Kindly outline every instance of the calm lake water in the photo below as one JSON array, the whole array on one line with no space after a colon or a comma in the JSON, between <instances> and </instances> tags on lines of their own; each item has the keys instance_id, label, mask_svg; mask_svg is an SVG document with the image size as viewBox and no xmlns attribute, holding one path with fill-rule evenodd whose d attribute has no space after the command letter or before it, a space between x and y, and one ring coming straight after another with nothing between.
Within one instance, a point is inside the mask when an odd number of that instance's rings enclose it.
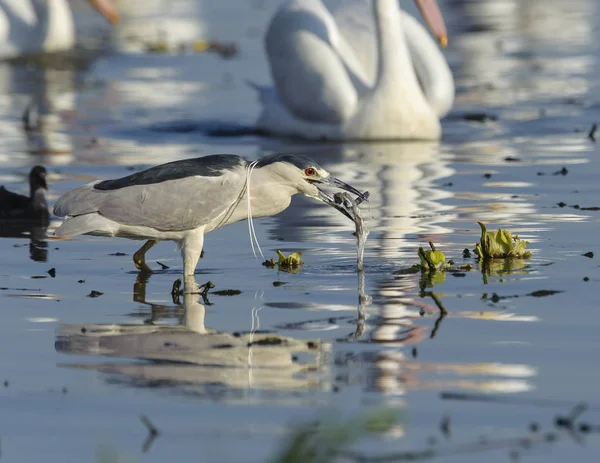
<instances>
[{"instance_id":1,"label":"calm lake water","mask_svg":"<svg viewBox=\"0 0 600 463\"><path fill-rule=\"evenodd\" d=\"M278 250L303 252L304 267L295 275L266 268L252 255L246 221L209 234L195 281L213 281L216 290L236 289L240 295L186 296L174 301L169 293L182 268L174 243L161 243L148 253L149 264L158 271L147 281L140 280L131 260L138 242L88 237L60 241L19 236L19 230L0 229L0 338L0 446L2 459L11 462L199 461L256 462L274 459L295 424L322 418L343 420L377 406L398 410L399 424L381 438L358 441L353 448L368 455L433 449L447 461L596 461L600 440L592 433L579 433L579 424L600 425L598 261L582 254L599 251L600 152L587 133L600 116L599 1L442 0L451 42L445 53L455 73L458 100L444 123L441 143L309 144L251 136L210 137L206 131L250 127L261 107L247 81L270 83L261 37L278 1L120 0L123 26L110 32L82 0L73 1L81 43L88 49L113 50L88 61L82 52L75 68L62 59L43 70L29 63L0 65L0 184L25 193L28 168L41 162L48 167L51 203L67 190L94 179L117 177L154 164L213 153L233 153L253 158L272 152L299 152L312 156L337 177L371 192L371 202L362 209L371 233L367 242L364 291L373 302L360 306L353 225L337 212L307 199L295 197L290 208L279 216L255 221L259 242L268 259ZM476 261L462 255L479 240L479 222L508 229L531 242L532 259L480 270ZM432 241L458 264L471 263L474 270L439 278L432 289L417 274L398 276L394 272L418 262L416 249ZM150 45L168 45L173 51L200 38L237 44L238 54L226 59L215 53L149 53ZM570 432L554 424L582 401L590 406ZM23 131L20 115L31 101L40 130ZM159 436L144 447L148 432L139 419L144 414L161 431ZM540 443L528 447L518 444L535 423L540 429ZM450 313L441 319L431 291ZM471 400L451 400L447 393L467 394Z\"/></svg>"}]
</instances>

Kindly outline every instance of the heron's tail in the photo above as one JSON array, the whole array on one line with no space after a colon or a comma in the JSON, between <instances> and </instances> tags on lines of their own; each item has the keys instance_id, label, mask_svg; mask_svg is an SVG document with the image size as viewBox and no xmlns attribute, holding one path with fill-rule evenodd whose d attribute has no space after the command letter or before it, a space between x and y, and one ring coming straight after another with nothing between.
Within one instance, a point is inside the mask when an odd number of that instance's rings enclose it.
<instances>
[{"instance_id":1,"label":"heron's tail","mask_svg":"<svg viewBox=\"0 0 600 463\"><path fill-rule=\"evenodd\" d=\"M96 213L91 213L72 217L67 217L59 227L55 230L54 234L59 237L64 237L66 238L84 234L89 234L106 235L111 236L117 231L114 222Z\"/></svg>"}]
</instances>

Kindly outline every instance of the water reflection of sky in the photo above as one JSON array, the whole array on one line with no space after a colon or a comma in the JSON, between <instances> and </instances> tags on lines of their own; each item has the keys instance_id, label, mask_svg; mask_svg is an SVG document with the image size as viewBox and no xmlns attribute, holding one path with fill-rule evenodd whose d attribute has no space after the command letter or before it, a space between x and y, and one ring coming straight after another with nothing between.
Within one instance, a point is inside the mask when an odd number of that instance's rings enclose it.
<instances>
[{"instance_id":1,"label":"water reflection of sky","mask_svg":"<svg viewBox=\"0 0 600 463\"><path fill-rule=\"evenodd\" d=\"M259 239L269 258L276 249L304 251L305 266L298 276L264 269L252 258L245 223L209 235L197 280L242 290L240 297L212 297L213 307L191 297L175 305L167 296L180 264L175 246L164 244L151 251L152 257L172 267L151 277L144 302L135 297L135 275L130 260L135 242L88 238L36 248L37 235L0 240L4 264L0 274L3 305L8 305L4 334L22 360L2 359L20 402L26 408L24 395L65 385L81 397L99 394L98 408L126 399L139 408L167 418L175 400L191 400L195 405L227 402L232 408L218 418L223 428L247 415L233 404L275 406L254 420L274 425L322 406L379 401L412 409L405 444L420 445L446 408L463 417L465 429L475 432L495 419L505 429L528 424L531 415L504 414L491 406L475 415L437 400L439 390L477 391L595 401L597 332L593 283L599 279L594 261L580 255L594 249L598 228L597 213L576 208L597 206L597 150L586 134L598 115L595 93L598 79L596 1L564 2L481 1L442 1L450 31L449 59L457 80L457 105L445 122L441 143L313 144L245 137L208 138L200 130L218 123L248 125L260 108L245 80L269 83L260 37L266 21L278 2L151 2L143 12L124 0L124 26L117 32L96 33L118 53L101 56L82 69L49 68L41 71L29 66L0 65L0 183L24 193L28 166L42 162L50 167L51 199L87 180L125 175L133 168L216 152L231 152L254 158L268 151L302 152L314 157L334 175L372 194L364 215L371 232L367 247L365 292L374 300L358 314L354 237L347 219L307 199L295 198L293 207L276 217L256 222ZM478 221L509 228L531 242L534 259L483 271L461 254L479 238ZM475 266L472 271L424 286L420 275L396 275L392 273L417 261L416 248L432 240L450 259ZM241 54L227 61L213 55L144 53L145 40L184 41L207 38L239 43ZM223 345L254 329L286 338L286 345L254 351L241 343L234 363ZM102 29L79 2L75 2L80 36L86 23ZM20 116L31 103L35 129L25 131ZM450 313L443 318L429 292L435 292ZM548 297L531 296L538 290L564 291ZM162 21L167 3L173 4L173 19ZM56 267L57 278L39 278L51 267ZM92 288L106 293L97 299L86 298ZM318 355L305 349L308 342L316 342ZM464 120L477 112L484 121Z\"/></svg>"}]
</instances>

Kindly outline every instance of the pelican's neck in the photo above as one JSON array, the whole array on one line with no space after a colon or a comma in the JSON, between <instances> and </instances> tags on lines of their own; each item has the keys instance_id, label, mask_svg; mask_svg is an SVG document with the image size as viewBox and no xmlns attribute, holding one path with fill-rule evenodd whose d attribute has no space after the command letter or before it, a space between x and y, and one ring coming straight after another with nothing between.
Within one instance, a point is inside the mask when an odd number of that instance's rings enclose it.
<instances>
[{"instance_id":1,"label":"pelican's neck","mask_svg":"<svg viewBox=\"0 0 600 463\"><path fill-rule=\"evenodd\" d=\"M40 39L41 51L59 51L68 49L73 46L75 33L74 28L72 14L66 0L33 0L33 6L38 20Z\"/></svg>"},{"instance_id":2,"label":"pelican's neck","mask_svg":"<svg viewBox=\"0 0 600 463\"><path fill-rule=\"evenodd\" d=\"M401 84L406 91L415 91L421 93L418 81L412 63L401 20L401 13L398 4L398 0L374 0L374 16L377 34L378 66L375 88L380 91L389 88L397 88Z\"/></svg>"},{"instance_id":3,"label":"pelican's neck","mask_svg":"<svg viewBox=\"0 0 600 463\"><path fill-rule=\"evenodd\" d=\"M428 32L416 19L403 12L402 22L413 66L426 98L430 106L440 118L444 116L451 110L454 100L454 82L452 74L447 62L438 45L432 38Z\"/></svg>"}]
</instances>

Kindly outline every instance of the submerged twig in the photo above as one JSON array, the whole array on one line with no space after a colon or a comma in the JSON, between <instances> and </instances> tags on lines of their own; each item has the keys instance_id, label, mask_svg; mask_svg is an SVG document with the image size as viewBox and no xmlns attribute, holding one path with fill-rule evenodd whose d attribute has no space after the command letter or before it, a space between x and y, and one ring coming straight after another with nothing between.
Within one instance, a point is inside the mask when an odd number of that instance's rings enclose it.
<instances>
[{"instance_id":1,"label":"submerged twig","mask_svg":"<svg viewBox=\"0 0 600 463\"><path fill-rule=\"evenodd\" d=\"M148 430L148 435L144 442L142 446L142 452L145 453L150 449L153 442L160 433L157 427L151 422L149 418L144 415L141 415L140 418L141 421Z\"/></svg>"},{"instance_id":2,"label":"submerged twig","mask_svg":"<svg viewBox=\"0 0 600 463\"><path fill-rule=\"evenodd\" d=\"M591 141L596 142L595 135L597 128L597 123L593 123L592 127L591 128L588 133L588 137Z\"/></svg>"},{"instance_id":3,"label":"submerged twig","mask_svg":"<svg viewBox=\"0 0 600 463\"><path fill-rule=\"evenodd\" d=\"M431 292L427 292L427 294L431 297L443 316L446 316L448 313L441 301L435 293Z\"/></svg>"}]
</instances>

